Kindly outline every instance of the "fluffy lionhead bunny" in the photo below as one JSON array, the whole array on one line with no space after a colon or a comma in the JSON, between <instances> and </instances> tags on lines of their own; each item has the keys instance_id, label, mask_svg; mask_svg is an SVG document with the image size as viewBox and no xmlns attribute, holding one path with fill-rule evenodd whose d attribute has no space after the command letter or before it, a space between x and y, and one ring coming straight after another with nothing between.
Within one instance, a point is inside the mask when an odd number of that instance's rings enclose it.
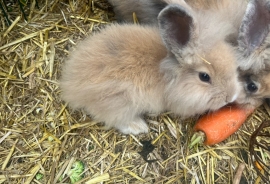
<instances>
[{"instance_id":1,"label":"fluffy lionhead bunny","mask_svg":"<svg viewBox=\"0 0 270 184\"><path fill-rule=\"evenodd\" d=\"M227 39L228 42L237 48L239 68L239 77L243 87L242 92L237 101L238 103L245 107L257 107L262 104L265 98L270 98L270 51L269 47L270 43L270 36L269 32L270 20L270 0L188 0L185 1L196 11L211 11L217 19L231 24L232 28ZM128 0L124 1L120 0L107 0L113 5L118 21L123 22L133 22L132 12L135 12L138 19L141 24L154 25L158 25L157 17L159 12L170 3L178 2L184 4L183 0L150 0L146 1L142 0Z\"/></svg>"},{"instance_id":2,"label":"fluffy lionhead bunny","mask_svg":"<svg viewBox=\"0 0 270 184\"><path fill-rule=\"evenodd\" d=\"M62 92L62 97L73 109L83 109L97 121L104 122L107 127L113 127L124 133L140 134L148 131L148 127L142 117L144 113L160 113L167 110L183 117L191 116L209 111L213 111L235 100L240 92L240 84L238 80L235 52L231 46L225 42L225 34L232 28L213 18L212 14L203 13L197 14L189 8L173 3L162 10L158 17L159 28L152 26L126 25L111 25L94 35L82 41L64 64L60 85Z\"/></svg>"}]
</instances>

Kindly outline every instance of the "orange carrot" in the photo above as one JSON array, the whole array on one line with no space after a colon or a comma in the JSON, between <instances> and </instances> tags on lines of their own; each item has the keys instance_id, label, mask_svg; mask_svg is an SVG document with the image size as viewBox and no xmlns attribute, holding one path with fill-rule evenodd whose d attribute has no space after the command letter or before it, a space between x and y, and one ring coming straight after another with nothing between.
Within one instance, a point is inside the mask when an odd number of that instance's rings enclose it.
<instances>
[{"instance_id":1,"label":"orange carrot","mask_svg":"<svg viewBox=\"0 0 270 184\"><path fill-rule=\"evenodd\" d=\"M259 168L259 171L263 171L263 167L262 166L258 161L254 161L254 165L255 165L258 170Z\"/></svg>"},{"instance_id":2,"label":"orange carrot","mask_svg":"<svg viewBox=\"0 0 270 184\"><path fill-rule=\"evenodd\" d=\"M217 110L219 111L209 113L201 117L198 121L194 127L194 131L196 131L196 135L192 138L191 148L194 144L196 144L198 140L202 141L202 136L204 136L204 144L207 145L213 145L218 143L224 140L238 130L245 121L250 114L255 110L253 109L244 109L239 107L235 105L229 105ZM196 139L195 141L194 143L194 139Z\"/></svg>"}]
</instances>

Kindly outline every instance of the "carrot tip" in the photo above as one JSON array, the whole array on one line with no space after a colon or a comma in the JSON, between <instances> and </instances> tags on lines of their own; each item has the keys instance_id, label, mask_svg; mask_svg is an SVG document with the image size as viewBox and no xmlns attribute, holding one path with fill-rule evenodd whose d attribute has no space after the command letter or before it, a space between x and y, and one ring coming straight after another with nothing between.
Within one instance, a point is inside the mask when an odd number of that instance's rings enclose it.
<instances>
[{"instance_id":1,"label":"carrot tip","mask_svg":"<svg viewBox=\"0 0 270 184\"><path fill-rule=\"evenodd\" d=\"M195 132L191 139L191 144L190 142L189 148L191 148L195 146L195 145L202 144L205 140L205 133L201 131L197 131L199 132Z\"/></svg>"}]
</instances>

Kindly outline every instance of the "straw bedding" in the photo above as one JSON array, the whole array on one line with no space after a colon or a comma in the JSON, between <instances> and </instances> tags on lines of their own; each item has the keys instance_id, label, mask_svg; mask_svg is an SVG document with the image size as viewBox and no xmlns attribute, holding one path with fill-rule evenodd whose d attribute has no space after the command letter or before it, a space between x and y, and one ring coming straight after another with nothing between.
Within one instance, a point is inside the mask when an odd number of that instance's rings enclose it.
<instances>
[{"instance_id":1,"label":"straw bedding","mask_svg":"<svg viewBox=\"0 0 270 184\"><path fill-rule=\"evenodd\" d=\"M239 165L245 164L245 168L240 177L242 183L261 183L252 163L248 149L250 135L263 121L269 119L270 113L269 107L265 104L256 110L239 131L225 141L212 147L204 146L198 146L192 149L188 148L189 141L192 135L192 127L197 119L182 120L168 113L157 116L151 115L146 117L150 127L150 132L144 135L134 136L121 134L114 130L103 130L102 124L93 121L82 112L69 109L65 103L61 101L58 80L61 74L61 66L76 43L84 38L93 34L112 22L113 14L110 7L105 0L90 1L61 1L57 0L49 1L20 1L24 3L25 12L28 23L24 19L17 2L10 1L8 15L13 25L7 25L3 13L0 14L0 119L0 183L73 183L77 180L77 183L203 183L207 184L216 183L232 183ZM269 153L257 150L264 158L265 162L269 165ZM83 167L76 165L83 163Z\"/></svg>"}]
</instances>

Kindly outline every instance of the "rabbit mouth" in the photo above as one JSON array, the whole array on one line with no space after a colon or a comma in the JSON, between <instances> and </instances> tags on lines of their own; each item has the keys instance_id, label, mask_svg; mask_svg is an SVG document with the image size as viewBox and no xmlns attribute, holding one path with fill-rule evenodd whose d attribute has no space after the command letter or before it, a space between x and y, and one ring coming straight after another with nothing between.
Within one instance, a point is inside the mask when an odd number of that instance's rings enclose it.
<instances>
[{"instance_id":1,"label":"rabbit mouth","mask_svg":"<svg viewBox=\"0 0 270 184\"><path fill-rule=\"evenodd\" d=\"M215 111L219 109L229 103L227 101L226 103L226 98L224 98L224 95L219 95L221 96L214 97L209 99L207 103L209 107L209 109L208 107L209 111Z\"/></svg>"}]
</instances>

